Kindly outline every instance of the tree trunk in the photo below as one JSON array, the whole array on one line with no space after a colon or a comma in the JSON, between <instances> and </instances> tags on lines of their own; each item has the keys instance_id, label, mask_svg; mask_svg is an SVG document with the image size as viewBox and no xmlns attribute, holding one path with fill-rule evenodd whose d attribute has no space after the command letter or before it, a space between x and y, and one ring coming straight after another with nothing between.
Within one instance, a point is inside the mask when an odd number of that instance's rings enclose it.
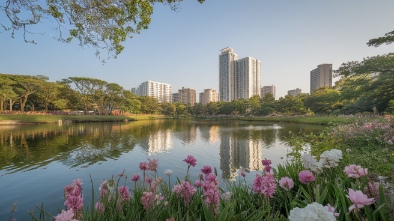
<instances>
[{"instance_id":1,"label":"tree trunk","mask_svg":"<svg viewBox=\"0 0 394 221\"><path fill-rule=\"evenodd\" d=\"M45 102L45 112L48 113L48 102Z\"/></svg>"},{"instance_id":2,"label":"tree trunk","mask_svg":"<svg viewBox=\"0 0 394 221\"><path fill-rule=\"evenodd\" d=\"M13 103L11 98L9 101L10 108L9 106L10 113L11 112L13 111L12 108L14 101Z\"/></svg>"},{"instance_id":3,"label":"tree trunk","mask_svg":"<svg viewBox=\"0 0 394 221\"><path fill-rule=\"evenodd\" d=\"M0 102L0 111L1 111L5 110L3 108L4 106L4 102L3 98Z\"/></svg>"}]
</instances>

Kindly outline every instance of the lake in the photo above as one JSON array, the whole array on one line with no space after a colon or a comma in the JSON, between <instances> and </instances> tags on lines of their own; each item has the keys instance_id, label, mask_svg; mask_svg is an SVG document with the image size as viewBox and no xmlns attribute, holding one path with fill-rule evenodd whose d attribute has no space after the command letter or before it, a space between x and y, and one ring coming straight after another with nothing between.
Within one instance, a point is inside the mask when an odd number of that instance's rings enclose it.
<instances>
[{"instance_id":1,"label":"lake","mask_svg":"<svg viewBox=\"0 0 394 221\"><path fill-rule=\"evenodd\" d=\"M128 178L127 186L132 187L131 176L136 173L142 174L138 167L139 163L148 159L159 159L159 165L158 174L168 180L163 171L170 169L174 171L174 176L184 179L188 165L181 160L192 154L197 160L197 166L190 169L190 177L194 181L201 172L201 168L206 165L217 168L218 177L223 181L220 185L225 186L226 180L235 181L239 179L240 168L247 170L246 181L251 184L258 170L262 169L261 160L265 158L273 160L273 167L285 161L292 148L287 145L287 141L292 134L318 132L324 130L323 126L299 124L277 124L262 122L240 121L202 121L180 120L154 120L123 123L91 123L54 125L8 125L0 126L0 220L7 220L15 202L16 210L12 217L18 220L30 220L29 212L34 211L37 215L42 202L47 211L54 215L58 213L57 209L64 209L63 188L77 178L83 178L84 205L91 204L91 187L90 176L92 177L96 200L98 193L98 188L102 180L108 179L123 172ZM176 179L172 176L172 184Z\"/></svg>"}]
</instances>

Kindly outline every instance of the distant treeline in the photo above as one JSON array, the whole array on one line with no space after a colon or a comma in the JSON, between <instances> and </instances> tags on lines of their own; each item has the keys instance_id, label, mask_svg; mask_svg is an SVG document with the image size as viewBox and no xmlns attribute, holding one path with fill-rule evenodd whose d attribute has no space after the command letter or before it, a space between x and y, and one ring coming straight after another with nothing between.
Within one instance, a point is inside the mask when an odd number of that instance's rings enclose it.
<instances>
[{"instance_id":1,"label":"distant treeline","mask_svg":"<svg viewBox=\"0 0 394 221\"><path fill-rule=\"evenodd\" d=\"M109 115L128 114L161 114L171 116L190 115L194 116L233 115L252 115L256 116L277 115L289 115L318 114L331 115L363 113L368 112L376 114L389 113L394 114L394 72L375 74L366 73L357 75L347 75L342 72L348 64L344 64L337 72L342 77L333 88L321 88L315 91L311 95L303 94L296 96L286 96L275 100L270 93L262 98L255 96L248 99L241 99L228 102L212 102L204 106L198 103L194 105L178 103L159 103L156 99L146 96L138 96L134 94L115 83L110 83L98 79L78 77L72 77L56 82L49 82L47 77L40 75L36 76L0 74L0 111L17 112L36 111L51 112L55 114L73 110L80 110L87 114Z\"/></svg>"}]
</instances>

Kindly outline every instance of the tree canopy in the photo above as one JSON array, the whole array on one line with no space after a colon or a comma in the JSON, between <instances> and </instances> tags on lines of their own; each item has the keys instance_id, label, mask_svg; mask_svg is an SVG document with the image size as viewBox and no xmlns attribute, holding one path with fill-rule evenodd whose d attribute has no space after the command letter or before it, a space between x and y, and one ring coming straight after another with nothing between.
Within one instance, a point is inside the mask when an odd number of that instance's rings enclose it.
<instances>
[{"instance_id":1,"label":"tree canopy","mask_svg":"<svg viewBox=\"0 0 394 221\"><path fill-rule=\"evenodd\" d=\"M107 51L109 56L116 56L120 54L124 48L122 44L127 38L140 33L141 30L148 29L155 4L157 3L169 5L173 10L177 9L177 5L184 0L48 0L44 1L38 0L6 0L0 4L0 13L4 13L5 21L1 20L0 23L4 30L10 31L13 38L16 31L22 31L25 42L35 43L34 39L30 40L27 35L33 32L32 27L47 20L55 25L53 28L59 33L57 39L63 42L70 42L75 38L81 46L92 46L97 49L96 54L100 58L100 51ZM197 0L198 2L202 3L206 0Z\"/></svg>"}]
</instances>

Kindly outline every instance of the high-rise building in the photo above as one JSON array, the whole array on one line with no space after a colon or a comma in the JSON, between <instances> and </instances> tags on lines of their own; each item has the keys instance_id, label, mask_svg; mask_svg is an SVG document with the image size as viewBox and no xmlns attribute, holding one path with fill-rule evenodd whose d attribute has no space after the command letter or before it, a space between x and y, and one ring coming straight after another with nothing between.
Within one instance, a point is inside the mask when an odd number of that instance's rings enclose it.
<instances>
[{"instance_id":1,"label":"high-rise building","mask_svg":"<svg viewBox=\"0 0 394 221\"><path fill-rule=\"evenodd\" d=\"M250 57L246 57L235 61L235 99L241 99L243 98L248 99L255 95L260 95L260 84L261 62L258 60Z\"/></svg>"},{"instance_id":2,"label":"high-rise building","mask_svg":"<svg viewBox=\"0 0 394 221\"><path fill-rule=\"evenodd\" d=\"M147 81L140 84L139 87L131 89L131 92L139 96L148 96L156 98L160 103L163 102L171 102L172 98L172 85L164 83L157 82L151 81Z\"/></svg>"},{"instance_id":3,"label":"high-rise building","mask_svg":"<svg viewBox=\"0 0 394 221\"><path fill-rule=\"evenodd\" d=\"M220 101L230 101L234 99L235 81L235 65L234 61L237 60L237 55L234 53L232 48L227 47L221 50L221 54L219 56L219 87Z\"/></svg>"},{"instance_id":4,"label":"high-rise building","mask_svg":"<svg viewBox=\"0 0 394 221\"><path fill-rule=\"evenodd\" d=\"M204 89L204 92L200 93L199 96L199 102L203 105L205 105L211 102L215 102L220 101L217 99L219 99L217 91L212 89Z\"/></svg>"},{"instance_id":5,"label":"high-rise building","mask_svg":"<svg viewBox=\"0 0 394 221\"><path fill-rule=\"evenodd\" d=\"M332 64L319 64L316 69L312 70L310 73L310 94L312 94L314 90L316 90L322 87L331 87L332 85Z\"/></svg>"},{"instance_id":6,"label":"high-rise building","mask_svg":"<svg viewBox=\"0 0 394 221\"><path fill-rule=\"evenodd\" d=\"M234 53L232 48L223 48L219 57L219 93L220 101L231 101L237 99L245 98L247 99L255 95L260 95L261 62L258 60L250 57L246 57L238 60L236 54Z\"/></svg>"},{"instance_id":7,"label":"high-rise building","mask_svg":"<svg viewBox=\"0 0 394 221\"><path fill-rule=\"evenodd\" d=\"M186 88L182 87L182 89L180 89L179 88L178 93L174 93L172 97L173 97L173 102L179 102L185 104L189 104L193 107L196 102L196 92L194 89Z\"/></svg>"},{"instance_id":8,"label":"high-rise building","mask_svg":"<svg viewBox=\"0 0 394 221\"><path fill-rule=\"evenodd\" d=\"M266 94L271 94L275 100L276 96L276 87L273 85L269 85L271 86L263 86L261 89L261 98L264 98Z\"/></svg>"},{"instance_id":9,"label":"high-rise building","mask_svg":"<svg viewBox=\"0 0 394 221\"><path fill-rule=\"evenodd\" d=\"M302 89L297 88L296 89L290 90L288 91L288 95L296 97L294 96L296 96L302 93L301 90Z\"/></svg>"}]
</instances>

